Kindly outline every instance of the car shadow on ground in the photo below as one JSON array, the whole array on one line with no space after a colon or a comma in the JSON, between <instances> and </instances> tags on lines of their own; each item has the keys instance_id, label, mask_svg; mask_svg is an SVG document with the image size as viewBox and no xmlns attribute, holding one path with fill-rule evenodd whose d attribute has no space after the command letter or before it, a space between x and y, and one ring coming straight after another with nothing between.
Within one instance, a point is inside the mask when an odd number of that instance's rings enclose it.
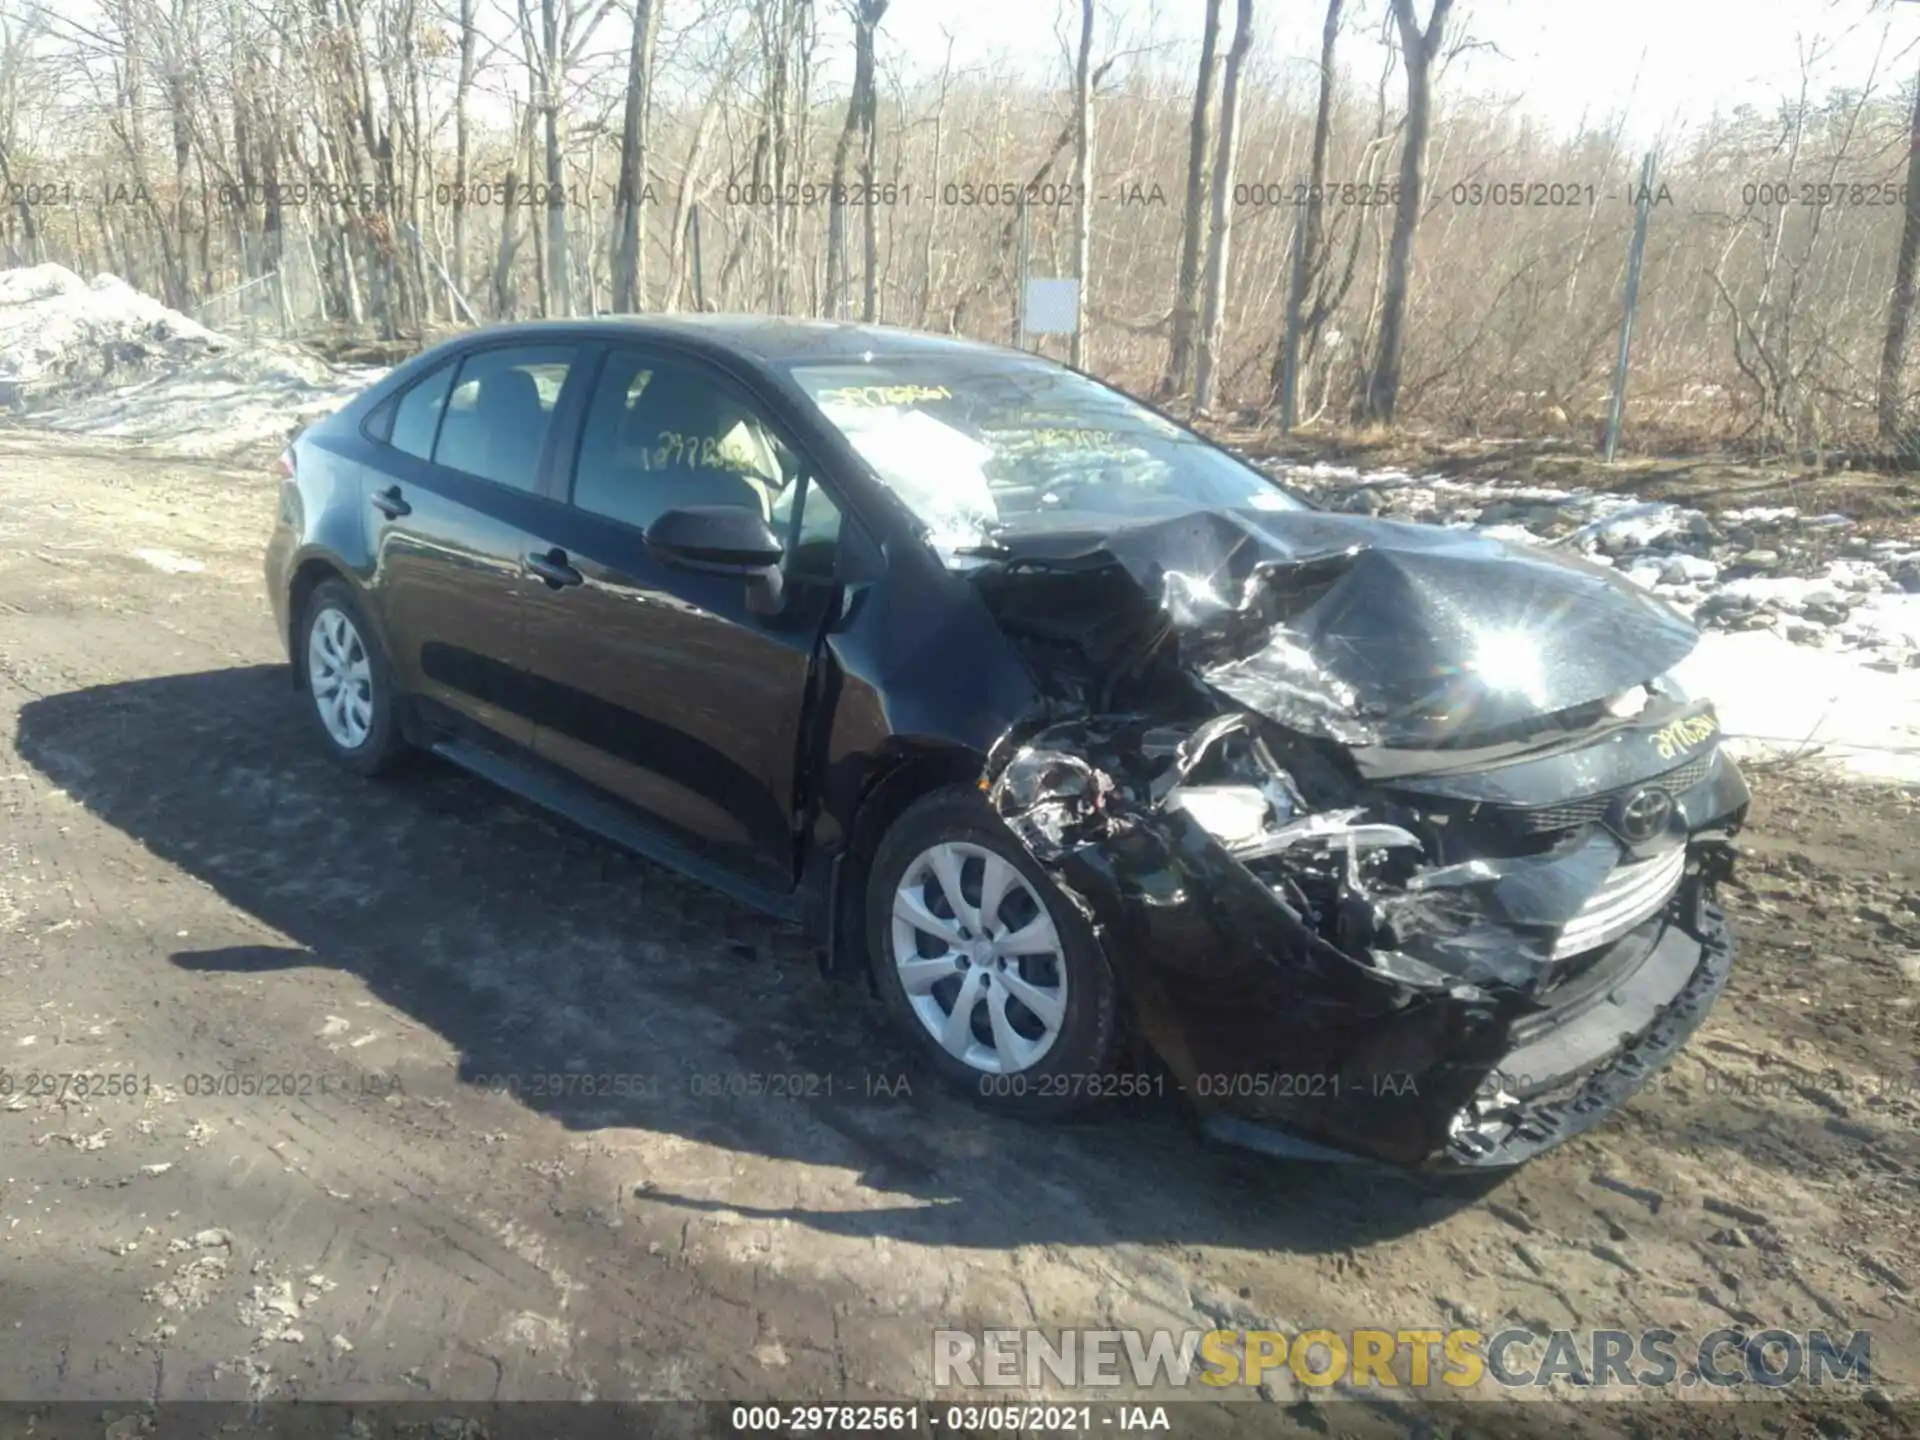
<instances>
[{"instance_id":1,"label":"car shadow on ground","mask_svg":"<svg viewBox=\"0 0 1920 1440\"><path fill-rule=\"evenodd\" d=\"M1340 1251L1436 1222L1498 1182L1411 1176L1372 1167L1290 1164L1205 1143L1171 1099L1133 1101L1066 1124L1036 1125L991 1115L917 1071L863 986L823 980L799 935L427 758L388 784L346 774L323 757L283 666L257 666L129 681L35 699L20 711L18 753L96 815L287 941L183 948L171 958L181 974L274 975L330 966L358 976L378 998L442 1036L459 1054L457 1079L436 1072L444 1087L511 1088L525 1105L578 1130L629 1127L858 1175L833 1205L753 1206L725 1189L698 1195L669 1183L645 1187L652 1201L777 1216L828 1232L990 1248L1039 1243L1189 1242L1302 1252ZM437 1081L407 1072L406 1056L394 1061L410 1094ZM260 1035L256 1060L274 1064L275 1037ZM304 997L293 987L273 1001L296 1010ZM316 1043L304 1028L286 1052Z\"/></svg>"}]
</instances>

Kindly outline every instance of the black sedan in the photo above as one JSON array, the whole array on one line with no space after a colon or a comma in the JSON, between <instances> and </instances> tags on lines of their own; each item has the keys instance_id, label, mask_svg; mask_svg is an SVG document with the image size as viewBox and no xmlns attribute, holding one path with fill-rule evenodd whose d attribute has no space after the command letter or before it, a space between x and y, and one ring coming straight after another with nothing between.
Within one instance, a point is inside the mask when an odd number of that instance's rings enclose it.
<instances>
[{"instance_id":1,"label":"black sedan","mask_svg":"<svg viewBox=\"0 0 1920 1440\"><path fill-rule=\"evenodd\" d=\"M267 584L318 737L346 767L368 775L426 749L811 932L834 969L868 976L931 1067L985 1102L1037 1114L1150 1087L1182 1090L1217 1135L1279 1153L1474 1167L1511 1165L1599 1120L1678 1050L1726 984L1733 944L1713 897L1749 801L1711 710L1669 675L1697 638L1677 613L1600 566L1459 531L1324 512L1180 425L1093 379L1022 352L873 327L747 317L523 324L466 334L406 363L288 448Z\"/></svg>"}]
</instances>

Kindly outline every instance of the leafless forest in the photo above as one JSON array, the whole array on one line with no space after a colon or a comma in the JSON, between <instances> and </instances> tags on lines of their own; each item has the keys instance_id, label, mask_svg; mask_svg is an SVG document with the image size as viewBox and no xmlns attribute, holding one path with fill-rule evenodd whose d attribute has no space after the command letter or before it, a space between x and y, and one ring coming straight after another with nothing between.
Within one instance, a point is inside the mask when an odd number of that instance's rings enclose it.
<instances>
[{"instance_id":1,"label":"leafless forest","mask_svg":"<svg viewBox=\"0 0 1920 1440\"><path fill-rule=\"evenodd\" d=\"M1544 131L1513 108L1449 89L1449 69L1478 42L1452 0L1326 0L1320 53L1278 58L1257 42L1276 0L1164 0L1207 12L1203 46L1148 45L1100 0L1035 0L1032 45L1049 64L978 68L891 53L883 0L0 0L0 245L6 262L114 272L215 327L401 340L492 318L698 308L850 316L1003 340L1014 337L1019 255L1035 276L1083 276L1082 329L1047 346L1180 408L1253 411L1310 426L1386 420L1468 435L1523 433L1591 441L1607 407L1641 172L1638 144L1607 120L1572 138ZM1897 441L1915 421L1906 339L1920 235L1920 118L1912 55L1887 47L1882 63L1841 90L1809 80L1768 109L1742 108L1662 142L1651 192L1633 352L1629 436L1779 449ZM1362 35L1386 37L1389 64L1365 69L1347 57Z\"/></svg>"}]
</instances>

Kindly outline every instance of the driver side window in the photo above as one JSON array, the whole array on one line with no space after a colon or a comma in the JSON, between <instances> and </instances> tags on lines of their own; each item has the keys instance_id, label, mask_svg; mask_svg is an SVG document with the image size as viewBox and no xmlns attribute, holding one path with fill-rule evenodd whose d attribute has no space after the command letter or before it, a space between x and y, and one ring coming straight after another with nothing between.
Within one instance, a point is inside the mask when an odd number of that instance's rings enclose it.
<instances>
[{"instance_id":1,"label":"driver side window","mask_svg":"<svg viewBox=\"0 0 1920 1440\"><path fill-rule=\"evenodd\" d=\"M783 497L789 507L796 470L792 457L753 408L700 370L633 351L614 350L607 356L586 413L573 484L572 503L582 509L642 530L666 510L696 505L738 505L755 510L771 522Z\"/></svg>"}]
</instances>

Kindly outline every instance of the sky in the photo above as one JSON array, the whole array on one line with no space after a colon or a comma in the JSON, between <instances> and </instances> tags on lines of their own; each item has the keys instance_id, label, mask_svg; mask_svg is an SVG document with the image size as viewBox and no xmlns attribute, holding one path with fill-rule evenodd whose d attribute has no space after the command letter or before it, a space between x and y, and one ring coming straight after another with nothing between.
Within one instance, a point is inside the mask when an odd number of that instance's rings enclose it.
<instances>
[{"instance_id":1,"label":"sky","mask_svg":"<svg viewBox=\"0 0 1920 1440\"><path fill-rule=\"evenodd\" d=\"M1448 28L1481 43L1455 61L1444 83L1459 90L1512 96L1543 125L1563 131L1603 120L1625 105L1629 135L1651 139L1744 102L1768 105L1798 90L1803 54L1815 57L1810 76L1814 96L1835 85L1897 87L1920 69L1920 0L1545 0L1456 0ZM894 0L881 26L883 49L914 69L937 74L951 36L956 68L1004 56L1043 75L1065 73L1061 37L1077 33L1079 0ZM1190 67L1197 52L1203 0L1096 0L1114 41L1133 47L1159 45L1168 62ZM1312 79L1324 10L1322 0L1255 0L1255 25L1267 71L1281 76L1294 67L1304 84ZM1342 55L1358 74L1378 74L1381 0L1347 0L1355 18L1341 38ZM1423 20L1433 0L1415 0Z\"/></svg>"}]
</instances>

